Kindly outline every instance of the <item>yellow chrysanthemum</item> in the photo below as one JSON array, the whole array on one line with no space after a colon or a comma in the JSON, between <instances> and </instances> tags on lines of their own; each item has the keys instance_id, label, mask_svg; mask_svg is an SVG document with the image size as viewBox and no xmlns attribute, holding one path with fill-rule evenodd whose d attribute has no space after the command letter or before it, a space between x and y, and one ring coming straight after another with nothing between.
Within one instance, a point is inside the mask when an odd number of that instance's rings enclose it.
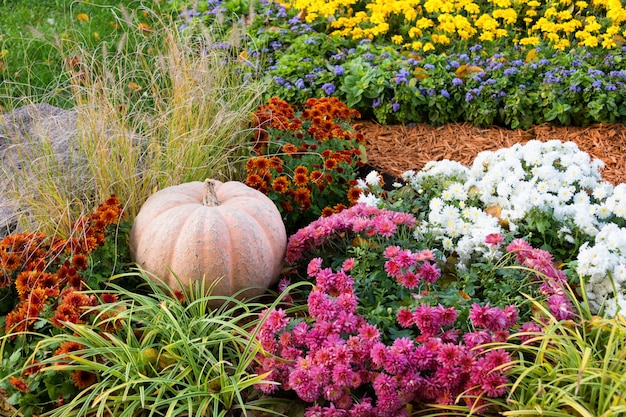
<instances>
[{"instance_id":1,"label":"yellow chrysanthemum","mask_svg":"<svg viewBox=\"0 0 626 417\"><path fill-rule=\"evenodd\" d=\"M483 14L476 20L475 25L477 27L483 30L484 31L490 31L495 30L498 26L499 25L497 21L493 17L488 14Z\"/></svg>"},{"instance_id":2,"label":"yellow chrysanthemum","mask_svg":"<svg viewBox=\"0 0 626 417\"><path fill-rule=\"evenodd\" d=\"M584 46L592 48L597 47L599 43L598 38L594 36L589 36L580 44L583 46Z\"/></svg>"},{"instance_id":3,"label":"yellow chrysanthemum","mask_svg":"<svg viewBox=\"0 0 626 417\"><path fill-rule=\"evenodd\" d=\"M436 43L444 45L446 45L450 44L451 41L449 37L444 34L439 34L441 35L435 34L433 34L432 37L433 42Z\"/></svg>"},{"instance_id":4,"label":"yellow chrysanthemum","mask_svg":"<svg viewBox=\"0 0 626 417\"><path fill-rule=\"evenodd\" d=\"M418 20L415 25L417 28L424 29L435 26L434 25L434 23L431 19L425 18L423 17Z\"/></svg>"},{"instance_id":5,"label":"yellow chrysanthemum","mask_svg":"<svg viewBox=\"0 0 626 417\"><path fill-rule=\"evenodd\" d=\"M555 7L550 7L548 8L547 8L543 15L546 19L548 19L552 17L556 17L558 13Z\"/></svg>"},{"instance_id":6,"label":"yellow chrysanthemum","mask_svg":"<svg viewBox=\"0 0 626 417\"><path fill-rule=\"evenodd\" d=\"M472 15L474 15L480 13L480 8L477 4L473 3L469 3L462 7L468 13Z\"/></svg>"},{"instance_id":7,"label":"yellow chrysanthemum","mask_svg":"<svg viewBox=\"0 0 626 417\"><path fill-rule=\"evenodd\" d=\"M522 45L527 46L535 46L540 44L540 39L537 37L526 37L521 39L520 39L519 43Z\"/></svg>"},{"instance_id":8,"label":"yellow chrysanthemum","mask_svg":"<svg viewBox=\"0 0 626 417\"><path fill-rule=\"evenodd\" d=\"M607 49L615 48L617 45L613 39L613 37L604 36L603 38L602 45L601 43L602 48Z\"/></svg>"},{"instance_id":9,"label":"yellow chrysanthemum","mask_svg":"<svg viewBox=\"0 0 626 417\"><path fill-rule=\"evenodd\" d=\"M490 31L485 31L480 34L479 39L481 41L493 41L495 38L495 33Z\"/></svg>"},{"instance_id":10,"label":"yellow chrysanthemum","mask_svg":"<svg viewBox=\"0 0 626 417\"><path fill-rule=\"evenodd\" d=\"M397 45L401 45L403 42L403 37L400 35L395 35L391 37L391 42Z\"/></svg>"},{"instance_id":11,"label":"yellow chrysanthemum","mask_svg":"<svg viewBox=\"0 0 626 417\"><path fill-rule=\"evenodd\" d=\"M504 23L509 24L514 24L517 20L517 13L514 9L511 8L496 10L492 13L494 18L499 18L503 19Z\"/></svg>"},{"instance_id":12,"label":"yellow chrysanthemum","mask_svg":"<svg viewBox=\"0 0 626 417\"><path fill-rule=\"evenodd\" d=\"M490 0L496 7L505 8L511 7L511 1L509 0Z\"/></svg>"},{"instance_id":13,"label":"yellow chrysanthemum","mask_svg":"<svg viewBox=\"0 0 626 417\"><path fill-rule=\"evenodd\" d=\"M500 29L496 29L495 34L498 39L505 37L508 37L509 34L507 30L506 29L498 28Z\"/></svg>"},{"instance_id":14,"label":"yellow chrysanthemum","mask_svg":"<svg viewBox=\"0 0 626 417\"><path fill-rule=\"evenodd\" d=\"M418 38L423 35L421 34L423 33L422 30L416 27L413 27L409 29L408 34L410 38Z\"/></svg>"},{"instance_id":15,"label":"yellow chrysanthemum","mask_svg":"<svg viewBox=\"0 0 626 417\"><path fill-rule=\"evenodd\" d=\"M558 42L560 38L558 34L554 33L549 33L545 34L546 39L554 43Z\"/></svg>"},{"instance_id":16,"label":"yellow chrysanthemum","mask_svg":"<svg viewBox=\"0 0 626 417\"><path fill-rule=\"evenodd\" d=\"M569 10L565 10L557 13L557 19L561 21L570 20L572 19L572 15L570 11Z\"/></svg>"},{"instance_id":17,"label":"yellow chrysanthemum","mask_svg":"<svg viewBox=\"0 0 626 417\"><path fill-rule=\"evenodd\" d=\"M570 41L566 39L560 39L554 46L554 48L560 50L564 50L570 47L571 45Z\"/></svg>"}]
</instances>

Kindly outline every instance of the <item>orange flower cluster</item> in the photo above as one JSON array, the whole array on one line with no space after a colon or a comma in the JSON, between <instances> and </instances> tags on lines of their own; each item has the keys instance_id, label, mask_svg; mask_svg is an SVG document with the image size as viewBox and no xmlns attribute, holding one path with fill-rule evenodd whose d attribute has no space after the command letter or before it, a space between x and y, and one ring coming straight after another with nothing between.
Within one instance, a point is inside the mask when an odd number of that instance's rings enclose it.
<instances>
[{"instance_id":1,"label":"orange flower cluster","mask_svg":"<svg viewBox=\"0 0 626 417\"><path fill-rule=\"evenodd\" d=\"M33 324L48 304L56 309L52 322L60 326L63 321L80 322L86 306L94 305L94 298L74 291L84 289L84 282L79 272L88 268L88 255L105 242L107 226L118 223L124 214L117 197L112 196L93 213L78 220L74 225L74 235L68 239L50 237L38 232L26 232L7 236L0 241L0 289L14 285L18 298L15 308L6 315L5 330L7 334L15 334L31 330Z\"/></svg>"},{"instance_id":2,"label":"orange flower cluster","mask_svg":"<svg viewBox=\"0 0 626 417\"><path fill-rule=\"evenodd\" d=\"M351 110L335 97L310 98L300 111L279 98L273 98L254 113L256 123L254 145L257 156L248 160L246 166L246 184L268 195L276 204L286 220L303 223L324 215L328 215L342 210L351 202L346 195L348 190L355 185L358 167L362 166L361 157L364 140L362 133L354 131L349 124L352 119L360 116L357 110Z\"/></svg>"},{"instance_id":3,"label":"orange flower cluster","mask_svg":"<svg viewBox=\"0 0 626 417\"><path fill-rule=\"evenodd\" d=\"M361 116L357 110L350 109L342 102L335 97L311 98L307 100L299 118L296 115L296 110L287 102L274 96L267 104L263 105L253 114L255 127L255 150L261 151L267 147L269 141L274 139L270 137L269 130L273 129L292 132L296 135L296 139L303 140L304 134L303 129L319 141L327 140L331 138L351 140L355 140L360 143L364 142L363 133L346 131L336 121L342 120L348 122ZM310 121L307 127L303 121Z\"/></svg>"}]
</instances>

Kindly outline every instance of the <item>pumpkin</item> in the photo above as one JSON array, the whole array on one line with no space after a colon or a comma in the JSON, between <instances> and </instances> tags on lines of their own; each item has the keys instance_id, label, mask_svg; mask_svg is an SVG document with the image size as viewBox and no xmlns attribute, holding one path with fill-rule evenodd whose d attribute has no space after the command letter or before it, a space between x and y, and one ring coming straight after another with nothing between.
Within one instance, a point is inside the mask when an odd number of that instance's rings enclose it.
<instances>
[{"instance_id":1,"label":"pumpkin","mask_svg":"<svg viewBox=\"0 0 626 417\"><path fill-rule=\"evenodd\" d=\"M191 182L165 188L151 195L141 207L132 226L130 236L130 247L132 259L146 271L154 275L174 289L180 289L179 282L187 287L197 281L205 280L205 288L213 286L211 295L230 296L243 289L242 297L254 296L276 283L282 269L287 240L285 227L280 214L274 203L263 193L236 181L221 182L216 180L207 180L203 182ZM248 287L259 287L253 290Z\"/></svg>"}]
</instances>

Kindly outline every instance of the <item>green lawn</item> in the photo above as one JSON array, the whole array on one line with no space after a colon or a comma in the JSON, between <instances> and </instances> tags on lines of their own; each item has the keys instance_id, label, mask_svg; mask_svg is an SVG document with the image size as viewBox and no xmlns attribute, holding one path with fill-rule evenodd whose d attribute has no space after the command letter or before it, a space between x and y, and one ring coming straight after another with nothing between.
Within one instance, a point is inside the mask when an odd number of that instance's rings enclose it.
<instances>
[{"instance_id":1,"label":"green lawn","mask_svg":"<svg viewBox=\"0 0 626 417\"><path fill-rule=\"evenodd\" d=\"M114 51L130 25L136 26L141 23L149 24L156 15L148 11L147 5L154 10L158 10L163 1L101 0L84 1L80 0L2 0L0 4L0 110L7 110L19 106L25 101L45 97L46 102L63 107L71 107L70 97L66 90L68 77L64 69L74 50L79 45L84 49L100 53L104 50Z\"/></svg>"}]
</instances>

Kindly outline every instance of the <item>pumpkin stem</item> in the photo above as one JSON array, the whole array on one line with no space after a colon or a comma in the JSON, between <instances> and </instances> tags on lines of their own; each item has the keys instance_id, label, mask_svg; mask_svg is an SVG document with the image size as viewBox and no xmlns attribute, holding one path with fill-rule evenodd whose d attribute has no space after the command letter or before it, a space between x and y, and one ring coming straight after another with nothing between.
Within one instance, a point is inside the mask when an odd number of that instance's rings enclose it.
<instances>
[{"instance_id":1,"label":"pumpkin stem","mask_svg":"<svg viewBox=\"0 0 626 417\"><path fill-rule=\"evenodd\" d=\"M210 179L206 179L204 182L205 186L205 193L203 199L203 205L211 207L219 206L220 203L217 197L215 190L215 185L214 181Z\"/></svg>"}]
</instances>

